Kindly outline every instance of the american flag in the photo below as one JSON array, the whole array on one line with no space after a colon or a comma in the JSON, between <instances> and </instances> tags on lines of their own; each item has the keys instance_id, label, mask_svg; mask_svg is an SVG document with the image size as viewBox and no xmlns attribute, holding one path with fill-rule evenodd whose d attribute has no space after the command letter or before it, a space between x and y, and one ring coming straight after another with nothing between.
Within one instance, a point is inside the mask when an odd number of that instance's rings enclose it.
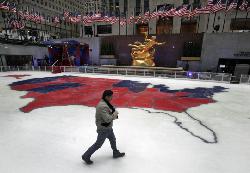
<instances>
[{"instance_id":1,"label":"american flag","mask_svg":"<svg viewBox=\"0 0 250 173\"><path fill-rule=\"evenodd\" d=\"M69 15L68 20L70 21L68 22L77 23L77 18L75 14L75 13L70 12Z\"/></svg>"},{"instance_id":2,"label":"american flag","mask_svg":"<svg viewBox=\"0 0 250 173\"><path fill-rule=\"evenodd\" d=\"M150 12L148 10L144 15L144 19L145 21L149 21L150 19Z\"/></svg>"},{"instance_id":3,"label":"american flag","mask_svg":"<svg viewBox=\"0 0 250 173\"><path fill-rule=\"evenodd\" d=\"M34 22L39 22L40 21L40 17L38 12L37 11L34 15Z\"/></svg>"},{"instance_id":4,"label":"american flag","mask_svg":"<svg viewBox=\"0 0 250 173\"><path fill-rule=\"evenodd\" d=\"M60 23L59 17L57 16L55 16L53 22L54 23L57 25L59 23Z\"/></svg>"},{"instance_id":5,"label":"american flag","mask_svg":"<svg viewBox=\"0 0 250 173\"><path fill-rule=\"evenodd\" d=\"M174 9L172 5L166 5L164 10L160 15L163 17L167 17L173 15L173 12L175 12L175 7Z\"/></svg>"},{"instance_id":6,"label":"american flag","mask_svg":"<svg viewBox=\"0 0 250 173\"><path fill-rule=\"evenodd\" d=\"M110 21L109 16L105 15L103 18L104 22L109 22Z\"/></svg>"},{"instance_id":7,"label":"american flag","mask_svg":"<svg viewBox=\"0 0 250 173\"><path fill-rule=\"evenodd\" d=\"M159 14L155 9L150 15L150 19L151 17L152 19L158 17L158 13Z\"/></svg>"},{"instance_id":8,"label":"american flag","mask_svg":"<svg viewBox=\"0 0 250 173\"><path fill-rule=\"evenodd\" d=\"M127 23L127 21L125 17L122 17L120 20L120 24L121 26L125 26Z\"/></svg>"},{"instance_id":9,"label":"american flag","mask_svg":"<svg viewBox=\"0 0 250 173\"><path fill-rule=\"evenodd\" d=\"M238 0L231 0L227 1L230 3L228 3L229 5L227 9L227 11L231 10L232 9L236 9L237 8Z\"/></svg>"},{"instance_id":10,"label":"american flag","mask_svg":"<svg viewBox=\"0 0 250 173\"><path fill-rule=\"evenodd\" d=\"M175 13L175 15L180 17L184 16L186 11L187 11L187 5L182 5L178 7L177 6Z\"/></svg>"},{"instance_id":11,"label":"american flag","mask_svg":"<svg viewBox=\"0 0 250 173\"><path fill-rule=\"evenodd\" d=\"M40 20L41 22L45 22L45 17L42 15L40 15Z\"/></svg>"},{"instance_id":12,"label":"american flag","mask_svg":"<svg viewBox=\"0 0 250 173\"><path fill-rule=\"evenodd\" d=\"M197 13L198 15L197 11L197 8L193 10L192 11L192 6L190 4L189 11L189 12L187 16L190 18L196 15Z\"/></svg>"},{"instance_id":13,"label":"american flag","mask_svg":"<svg viewBox=\"0 0 250 173\"><path fill-rule=\"evenodd\" d=\"M19 21L15 19L13 19L12 21L11 19L10 26L14 29L23 29L24 27L24 26L23 22Z\"/></svg>"},{"instance_id":14,"label":"american flag","mask_svg":"<svg viewBox=\"0 0 250 173\"><path fill-rule=\"evenodd\" d=\"M207 6L202 8L207 8L205 9L209 10L210 13L213 12L213 9L216 4L218 0L208 0Z\"/></svg>"},{"instance_id":15,"label":"american flag","mask_svg":"<svg viewBox=\"0 0 250 173\"><path fill-rule=\"evenodd\" d=\"M64 18L68 18L70 14L70 12L68 11L64 11Z\"/></svg>"},{"instance_id":16,"label":"american flag","mask_svg":"<svg viewBox=\"0 0 250 173\"><path fill-rule=\"evenodd\" d=\"M85 25L90 25L92 23L91 19L89 15L85 15L87 16L83 16L81 22Z\"/></svg>"},{"instance_id":17,"label":"american flag","mask_svg":"<svg viewBox=\"0 0 250 173\"><path fill-rule=\"evenodd\" d=\"M134 23L134 20L135 18L133 13L129 18L128 21L129 24Z\"/></svg>"},{"instance_id":18,"label":"american flag","mask_svg":"<svg viewBox=\"0 0 250 173\"><path fill-rule=\"evenodd\" d=\"M240 6L239 5L239 9L242 11L245 11L247 9L248 3L246 0L243 0Z\"/></svg>"},{"instance_id":19,"label":"american flag","mask_svg":"<svg viewBox=\"0 0 250 173\"><path fill-rule=\"evenodd\" d=\"M216 4L217 0L208 0L207 6L210 7L214 6Z\"/></svg>"},{"instance_id":20,"label":"american flag","mask_svg":"<svg viewBox=\"0 0 250 173\"><path fill-rule=\"evenodd\" d=\"M192 10L192 5L190 4L186 7L185 11L183 11L184 16L192 17L197 14L194 12L196 11Z\"/></svg>"},{"instance_id":21,"label":"american flag","mask_svg":"<svg viewBox=\"0 0 250 173\"><path fill-rule=\"evenodd\" d=\"M165 11L163 14L163 17L175 16L176 8L172 7L170 7L170 9Z\"/></svg>"},{"instance_id":22,"label":"american flag","mask_svg":"<svg viewBox=\"0 0 250 173\"><path fill-rule=\"evenodd\" d=\"M210 8L208 8L208 6L201 7L201 5L198 6L200 7L198 7L194 10L196 14L209 14L210 12Z\"/></svg>"},{"instance_id":23,"label":"american flag","mask_svg":"<svg viewBox=\"0 0 250 173\"><path fill-rule=\"evenodd\" d=\"M104 22L107 20L103 17L102 17L101 13L96 13L98 14L94 14L91 16L91 20L94 22Z\"/></svg>"},{"instance_id":24,"label":"american flag","mask_svg":"<svg viewBox=\"0 0 250 173\"><path fill-rule=\"evenodd\" d=\"M226 9L226 1L222 3L222 0L218 0L216 4L211 7L211 12L215 13L224 9Z\"/></svg>"},{"instance_id":25,"label":"american flag","mask_svg":"<svg viewBox=\"0 0 250 173\"><path fill-rule=\"evenodd\" d=\"M9 11L15 13L16 13L16 4L12 2L12 3L9 4Z\"/></svg>"},{"instance_id":26,"label":"american flag","mask_svg":"<svg viewBox=\"0 0 250 173\"><path fill-rule=\"evenodd\" d=\"M247 9L247 12L250 12L250 2L248 0L248 5L246 9Z\"/></svg>"},{"instance_id":27,"label":"american flag","mask_svg":"<svg viewBox=\"0 0 250 173\"><path fill-rule=\"evenodd\" d=\"M82 23L85 25L91 25L93 21L89 19L89 17L88 16L84 16L82 19Z\"/></svg>"},{"instance_id":28,"label":"american flag","mask_svg":"<svg viewBox=\"0 0 250 173\"><path fill-rule=\"evenodd\" d=\"M117 22L118 22L118 18L114 16L113 16L108 19L110 19L110 23L113 24Z\"/></svg>"},{"instance_id":29,"label":"american flag","mask_svg":"<svg viewBox=\"0 0 250 173\"><path fill-rule=\"evenodd\" d=\"M134 20L134 21L136 24L141 22L143 20L143 16L141 12Z\"/></svg>"},{"instance_id":30,"label":"american flag","mask_svg":"<svg viewBox=\"0 0 250 173\"><path fill-rule=\"evenodd\" d=\"M27 10L24 12L24 18L27 20L31 20L31 16Z\"/></svg>"},{"instance_id":31,"label":"american flag","mask_svg":"<svg viewBox=\"0 0 250 173\"><path fill-rule=\"evenodd\" d=\"M0 3L0 9L9 10L9 2L6 2L6 0Z\"/></svg>"},{"instance_id":32,"label":"american flag","mask_svg":"<svg viewBox=\"0 0 250 173\"><path fill-rule=\"evenodd\" d=\"M24 15L23 11L19 10L21 11L18 11L18 15L23 19L25 18Z\"/></svg>"},{"instance_id":33,"label":"american flag","mask_svg":"<svg viewBox=\"0 0 250 173\"><path fill-rule=\"evenodd\" d=\"M77 16L76 16L79 23L82 19L82 15L79 13L77 13Z\"/></svg>"},{"instance_id":34,"label":"american flag","mask_svg":"<svg viewBox=\"0 0 250 173\"><path fill-rule=\"evenodd\" d=\"M156 17L163 16L164 16L164 12L168 9L169 9L169 4L165 4L161 6L160 6L159 10L158 8L156 15L155 13Z\"/></svg>"},{"instance_id":35,"label":"american flag","mask_svg":"<svg viewBox=\"0 0 250 173\"><path fill-rule=\"evenodd\" d=\"M175 12L175 15L180 16L178 17L186 16L190 17L196 14L194 12L192 15L192 9L191 11L192 7L191 5L187 5L183 4L185 5L180 6L180 8L177 8Z\"/></svg>"}]
</instances>

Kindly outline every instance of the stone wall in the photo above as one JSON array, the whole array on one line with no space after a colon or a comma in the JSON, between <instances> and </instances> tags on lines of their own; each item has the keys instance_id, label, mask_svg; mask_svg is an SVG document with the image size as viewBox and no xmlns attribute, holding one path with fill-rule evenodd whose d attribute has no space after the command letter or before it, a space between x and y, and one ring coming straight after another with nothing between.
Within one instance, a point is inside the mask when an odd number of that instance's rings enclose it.
<instances>
[{"instance_id":1,"label":"stone wall","mask_svg":"<svg viewBox=\"0 0 250 173\"><path fill-rule=\"evenodd\" d=\"M240 33L217 33L205 34L203 40L203 44L201 60L201 71L216 71L219 59L221 58L234 59L240 58L241 59L250 59L250 57L246 56L235 56L235 54L237 54L241 52L250 52L250 32L244 32Z\"/></svg>"}]
</instances>

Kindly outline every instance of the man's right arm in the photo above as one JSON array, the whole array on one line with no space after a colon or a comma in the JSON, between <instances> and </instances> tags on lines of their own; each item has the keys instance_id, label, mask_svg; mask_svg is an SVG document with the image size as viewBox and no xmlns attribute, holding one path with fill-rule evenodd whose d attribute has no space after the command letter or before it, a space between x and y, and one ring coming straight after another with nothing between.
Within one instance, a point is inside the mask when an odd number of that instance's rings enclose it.
<instances>
[{"instance_id":1,"label":"man's right arm","mask_svg":"<svg viewBox=\"0 0 250 173\"><path fill-rule=\"evenodd\" d=\"M109 113L109 109L107 107L103 107L105 108L102 108L101 113L101 115L103 119L106 123L110 123L111 122L118 117L116 116L112 116L114 115Z\"/></svg>"}]
</instances>

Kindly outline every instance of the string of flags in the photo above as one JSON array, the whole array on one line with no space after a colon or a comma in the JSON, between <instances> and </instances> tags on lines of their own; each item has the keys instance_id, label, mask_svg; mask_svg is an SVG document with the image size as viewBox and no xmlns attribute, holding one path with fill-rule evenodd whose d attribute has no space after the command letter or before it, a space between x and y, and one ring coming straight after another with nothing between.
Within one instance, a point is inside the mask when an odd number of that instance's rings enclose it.
<instances>
[{"instance_id":1,"label":"string of flags","mask_svg":"<svg viewBox=\"0 0 250 173\"><path fill-rule=\"evenodd\" d=\"M103 22L112 24L119 23L122 27L128 24L147 23L151 20L156 18L163 17L176 17L174 16L189 18L202 14L206 14L215 13L223 10L227 12L234 10L237 10L249 12L250 10L250 0L208 0L207 6L199 6L195 8L190 4L184 4L176 8L172 5L168 4L164 5L158 9L156 9L152 12L148 11L144 13L141 13L137 16L133 15L129 16L125 14L125 15L117 17L118 16L113 16L101 14L100 13L96 14L83 15L79 12L75 12L73 13L66 11L63 12L63 15L59 16L49 16L45 19L40 13L32 11L27 11L17 10L15 3L10 3L6 1L0 3L0 10L8 11L16 14L19 19L30 21L37 23L45 23L57 25L65 21L73 23L81 23L85 25L90 25L96 22ZM25 26L19 21L19 22L12 20L12 25L16 28L22 28Z\"/></svg>"}]
</instances>

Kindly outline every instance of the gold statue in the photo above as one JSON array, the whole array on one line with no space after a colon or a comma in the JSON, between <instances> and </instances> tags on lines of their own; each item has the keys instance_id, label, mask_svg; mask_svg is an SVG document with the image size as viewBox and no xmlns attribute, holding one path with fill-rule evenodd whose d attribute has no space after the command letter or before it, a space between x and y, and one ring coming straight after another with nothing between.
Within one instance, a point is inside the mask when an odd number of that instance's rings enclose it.
<instances>
[{"instance_id":1,"label":"gold statue","mask_svg":"<svg viewBox=\"0 0 250 173\"><path fill-rule=\"evenodd\" d=\"M154 56L155 50L153 47L156 45L162 45L166 42L160 43L156 41L156 36L152 36L150 39L147 34L148 33L144 33L145 35L145 41L142 43L138 41L137 41L133 44L129 44L128 46L132 47L132 48L131 54L133 62L132 65L135 66L155 66L154 60Z\"/></svg>"}]
</instances>

